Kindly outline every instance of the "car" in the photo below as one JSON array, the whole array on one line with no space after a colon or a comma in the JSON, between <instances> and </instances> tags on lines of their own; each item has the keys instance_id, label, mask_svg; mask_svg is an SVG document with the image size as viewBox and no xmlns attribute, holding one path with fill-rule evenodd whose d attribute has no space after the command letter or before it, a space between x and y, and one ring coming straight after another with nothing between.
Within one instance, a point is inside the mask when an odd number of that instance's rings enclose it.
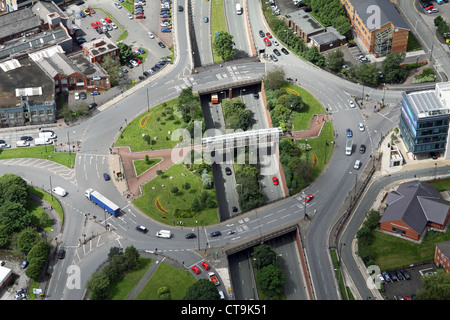
<instances>
[{"instance_id":1,"label":"car","mask_svg":"<svg viewBox=\"0 0 450 320\"><path fill-rule=\"evenodd\" d=\"M367 57L363 57L359 60L362 62L370 62L370 61Z\"/></svg>"},{"instance_id":2,"label":"car","mask_svg":"<svg viewBox=\"0 0 450 320\"><path fill-rule=\"evenodd\" d=\"M390 278L391 276L392 281L398 281L398 279L395 273L396 272L390 271L389 274Z\"/></svg>"},{"instance_id":3,"label":"car","mask_svg":"<svg viewBox=\"0 0 450 320\"><path fill-rule=\"evenodd\" d=\"M11 145L6 143L0 143L0 148L11 148Z\"/></svg>"},{"instance_id":4,"label":"car","mask_svg":"<svg viewBox=\"0 0 450 320\"><path fill-rule=\"evenodd\" d=\"M22 263L21 263L20 267L23 269L24 269L28 266L28 262L26 257Z\"/></svg>"},{"instance_id":5,"label":"car","mask_svg":"<svg viewBox=\"0 0 450 320\"><path fill-rule=\"evenodd\" d=\"M401 270L396 270L395 272L398 279L400 280L404 280L403 274L399 271Z\"/></svg>"},{"instance_id":6,"label":"car","mask_svg":"<svg viewBox=\"0 0 450 320\"><path fill-rule=\"evenodd\" d=\"M90 110L96 107L97 105L97 103L90 103L88 106L88 110Z\"/></svg>"},{"instance_id":7,"label":"car","mask_svg":"<svg viewBox=\"0 0 450 320\"><path fill-rule=\"evenodd\" d=\"M119 4L121 3L116 2L114 3L117 8L120 9L123 7Z\"/></svg>"},{"instance_id":8,"label":"car","mask_svg":"<svg viewBox=\"0 0 450 320\"><path fill-rule=\"evenodd\" d=\"M141 9L138 8L134 10L134 14L138 15L136 14L142 14L145 12L143 11L145 10Z\"/></svg>"},{"instance_id":9,"label":"car","mask_svg":"<svg viewBox=\"0 0 450 320\"><path fill-rule=\"evenodd\" d=\"M429 14L433 13L437 13L438 11L439 10L434 8L432 9L427 10L428 15Z\"/></svg>"},{"instance_id":10,"label":"car","mask_svg":"<svg viewBox=\"0 0 450 320\"><path fill-rule=\"evenodd\" d=\"M143 75L146 77L150 76L150 73L146 71L145 72L144 70Z\"/></svg>"},{"instance_id":11,"label":"car","mask_svg":"<svg viewBox=\"0 0 450 320\"><path fill-rule=\"evenodd\" d=\"M273 186L274 185L278 185L279 183L278 179L274 176L275 177L272 177Z\"/></svg>"},{"instance_id":12,"label":"car","mask_svg":"<svg viewBox=\"0 0 450 320\"><path fill-rule=\"evenodd\" d=\"M194 273L197 274L197 275L201 273L200 269L195 265L194 264L191 268Z\"/></svg>"},{"instance_id":13,"label":"car","mask_svg":"<svg viewBox=\"0 0 450 320\"><path fill-rule=\"evenodd\" d=\"M137 78L140 78L138 79L142 81L145 80L145 77L141 75Z\"/></svg>"},{"instance_id":14,"label":"car","mask_svg":"<svg viewBox=\"0 0 450 320\"><path fill-rule=\"evenodd\" d=\"M90 14L95 14L95 10L93 8L89 7L86 9L89 10Z\"/></svg>"},{"instance_id":15,"label":"car","mask_svg":"<svg viewBox=\"0 0 450 320\"><path fill-rule=\"evenodd\" d=\"M178 12L183 12L183 8L180 4L178 7Z\"/></svg>"},{"instance_id":16,"label":"car","mask_svg":"<svg viewBox=\"0 0 450 320\"><path fill-rule=\"evenodd\" d=\"M111 23L112 21L109 17L105 17L105 20L107 23Z\"/></svg>"},{"instance_id":17,"label":"car","mask_svg":"<svg viewBox=\"0 0 450 320\"><path fill-rule=\"evenodd\" d=\"M203 261L200 263L202 267L206 270L209 270L210 268L209 264L207 262Z\"/></svg>"},{"instance_id":18,"label":"car","mask_svg":"<svg viewBox=\"0 0 450 320\"><path fill-rule=\"evenodd\" d=\"M210 281L214 283L216 286L220 285L220 282L219 281L213 272L209 272L208 274Z\"/></svg>"},{"instance_id":19,"label":"car","mask_svg":"<svg viewBox=\"0 0 450 320\"><path fill-rule=\"evenodd\" d=\"M406 280L410 280L411 278L410 274L405 270L403 269L401 269L401 272Z\"/></svg>"},{"instance_id":20,"label":"car","mask_svg":"<svg viewBox=\"0 0 450 320\"><path fill-rule=\"evenodd\" d=\"M76 5L79 6L84 4L86 2L82 1L77 1Z\"/></svg>"},{"instance_id":21,"label":"car","mask_svg":"<svg viewBox=\"0 0 450 320\"><path fill-rule=\"evenodd\" d=\"M147 32L147 35L152 39L156 38L155 37L153 33L151 32Z\"/></svg>"},{"instance_id":22,"label":"car","mask_svg":"<svg viewBox=\"0 0 450 320\"><path fill-rule=\"evenodd\" d=\"M102 28L99 28L95 29L99 34L103 34L103 29Z\"/></svg>"},{"instance_id":23,"label":"car","mask_svg":"<svg viewBox=\"0 0 450 320\"><path fill-rule=\"evenodd\" d=\"M361 165L361 161L360 160L356 160L354 165L354 169L358 170L359 169Z\"/></svg>"},{"instance_id":24,"label":"car","mask_svg":"<svg viewBox=\"0 0 450 320\"><path fill-rule=\"evenodd\" d=\"M113 29L113 28L109 22L106 26L108 31L112 31Z\"/></svg>"},{"instance_id":25,"label":"car","mask_svg":"<svg viewBox=\"0 0 450 320\"><path fill-rule=\"evenodd\" d=\"M171 31L171 29L169 28L163 28L162 27L161 32L166 33L170 33Z\"/></svg>"},{"instance_id":26,"label":"car","mask_svg":"<svg viewBox=\"0 0 450 320\"><path fill-rule=\"evenodd\" d=\"M90 15L90 11L87 9L86 9L82 11L86 16Z\"/></svg>"},{"instance_id":27,"label":"car","mask_svg":"<svg viewBox=\"0 0 450 320\"><path fill-rule=\"evenodd\" d=\"M422 5L423 8L428 8L426 7L432 6L432 3L430 2L428 2Z\"/></svg>"},{"instance_id":28,"label":"car","mask_svg":"<svg viewBox=\"0 0 450 320\"><path fill-rule=\"evenodd\" d=\"M110 25L111 25L113 29L117 29L118 28L116 24L113 22L111 22Z\"/></svg>"},{"instance_id":29,"label":"car","mask_svg":"<svg viewBox=\"0 0 450 320\"><path fill-rule=\"evenodd\" d=\"M272 61L277 62L278 60L278 59L275 55L271 54L270 57Z\"/></svg>"},{"instance_id":30,"label":"car","mask_svg":"<svg viewBox=\"0 0 450 320\"><path fill-rule=\"evenodd\" d=\"M137 61L135 60L130 60L129 62L135 67L137 67L139 65Z\"/></svg>"},{"instance_id":31,"label":"car","mask_svg":"<svg viewBox=\"0 0 450 320\"><path fill-rule=\"evenodd\" d=\"M281 54L278 49L274 49L273 51L275 55L280 56L281 56Z\"/></svg>"},{"instance_id":32,"label":"car","mask_svg":"<svg viewBox=\"0 0 450 320\"><path fill-rule=\"evenodd\" d=\"M365 127L363 123L359 123L359 129L361 132L365 131Z\"/></svg>"},{"instance_id":33,"label":"car","mask_svg":"<svg viewBox=\"0 0 450 320\"><path fill-rule=\"evenodd\" d=\"M127 12L127 15L130 20L134 18L133 17L131 13Z\"/></svg>"},{"instance_id":34,"label":"car","mask_svg":"<svg viewBox=\"0 0 450 320\"><path fill-rule=\"evenodd\" d=\"M133 60L137 62L137 64L141 64L143 62L138 58L136 58Z\"/></svg>"},{"instance_id":35,"label":"car","mask_svg":"<svg viewBox=\"0 0 450 320\"><path fill-rule=\"evenodd\" d=\"M311 194L309 194L309 195L305 197L304 201L307 203L314 199L314 196Z\"/></svg>"},{"instance_id":36,"label":"car","mask_svg":"<svg viewBox=\"0 0 450 320\"><path fill-rule=\"evenodd\" d=\"M356 43L354 42L350 42L352 43L347 43L347 47L352 48L350 47L355 47L356 45Z\"/></svg>"},{"instance_id":37,"label":"car","mask_svg":"<svg viewBox=\"0 0 450 320\"><path fill-rule=\"evenodd\" d=\"M203 19L204 23L208 23L209 19L207 16L203 16L205 17Z\"/></svg>"},{"instance_id":38,"label":"car","mask_svg":"<svg viewBox=\"0 0 450 320\"><path fill-rule=\"evenodd\" d=\"M382 284L386 283L385 282L385 281L384 277L380 274L378 274L377 277Z\"/></svg>"},{"instance_id":39,"label":"car","mask_svg":"<svg viewBox=\"0 0 450 320\"><path fill-rule=\"evenodd\" d=\"M165 44L163 42L159 41L158 44L161 48L166 48Z\"/></svg>"},{"instance_id":40,"label":"car","mask_svg":"<svg viewBox=\"0 0 450 320\"><path fill-rule=\"evenodd\" d=\"M26 298L26 295L23 293L19 293L21 294L16 294L14 297L15 300L22 300Z\"/></svg>"},{"instance_id":41,"label":"car","mask_svg":"<svg viewBox=\"0 0 450 320\"><path fill-rule=\"evenodd\" d=\"M266 37L263 39L266 46L271 46L271 41Z\"/></svg>"},{"instance_id":42,"label":"car","mask_svg":"<svg viewBox=\"0 0 450 320\"><path fill-rule=\"evenodd\" d=\"M105 181L109 181L110 179L110 177L108 173L103 173L103 176Z\"/></svg>"},{"instance_id":43,"label":"car","mask_svg":"<svg viewBox=\"0 0 450 320\"><path fill-rule=\"evenodd\" d=\"M363 143L360 147L359 152L362 154L364 154L366 150L366 147Z\"/></svg>"},{"instance_id":44,"label":"car","mask_svg":"<svg viewBox=\"0 0 450 320\"><path fill-rule=\"evenodd\" d=\"M195 233L187 233L185 236L186 239L192 239L196 238L196 237Z\"/></svg>"},{"instance_id":45,"label":"car","mask_svg":"<svg viewBox=\"0 0 450 320\"><path fill-rule=\"evenodd\" d=\"M272 37L272 35L268 32L267 31L266 36L267 38L271 39Z\"/></svg>"},{"instance_id":46,"label":"car","mask_svg":"<svg viewBox=\"0 0 450 320\"><path fill-rule=\"evenodd\" d=\"M80 98L79 93L77 92L74 93L74 98L75 100L79 100Z\"/></svg>"},{"instance_id":47,"label":"car","mask_svg":"<svg viewBox=\"0 0 450 320\"><path fill-rule=\"evenodd\" d=\"M287 55L290 53L286 50L288 49L282 48L281 51L282 52L286 55Z\"/></svg>"},{"instance_id":48,"label":"car","mask_svg":"<svg viewBox=\"0 0 450 320\"><path fill-rule=\"evenodd\" d=\"M137 225L139 226L136 226L136 230L140 232L145 234L146 233L148 232L148 229L145 227L141 225Z\"/></svg>"},{"instance_id":49,"label":"car","mask_svg":"<svg viewBox=\"0 0 450 320\"><path fill-rule=\"evenodd\" d=\"M434 9L434 6L431 4L427 6L426 5L425 10L429 10Z\"/></svg>"},{"instance_id":50,"label":"car","mask_svg":"<svg viewBox=\"0 0 450 320\"><path fill-rule=\"evenodd\" d=\"M392 281L389 275L385 270L383 273L382 271L382 275L385 280L386 284L388 282L391 282Z\"/></svg>"},{"instance_id":51,"label":"car","mask_svg":"<svg viewBox=\"0 0 450 320\"><path fill-rule=\"evenodd\" d=\"M95 29L98 27L96 23L94 22L93 23L92 21L91 26Z\"/></svg>"},{"instance_id":52,"label":"car","mask_svg":"<svg viewBox=\"0 0 450 320\"><path fill-rule=\"evenodd\" d=\"M100 95L100 92L96 90L92 91L89 93L92 95Z\"/></svg>"},{"instance_id":53,"label":"car","mask_svg":"<svg viewBox=\"0 0 450 320\"><path fill-rule=\"evenodd\" d=\"M133 64L130 63L130 61L128 61L124 64L129 68L132 69L134 67Z\"/></svg>"},{"instance_id":54,"label":"car","mask_svg":"<svg viewBox=\"0 0 450 320\"><path fill-rule=\"evenodd\" d=\"M351 108L355 108L355 104L353 100L349 99L348 102Z\"/></svg>"},{"instance_id":55,"label":"car","mask_svg":"<svg viewBox=\"0 0 450 320\"><path fill-rule=\"evenodd\" d=\"M17 290L16 289L16 294L26 294L26 292L27 292L25 288L21 288Z\"/></svg>"},{"instance_id":56,"label":"car","mask_svg":"<svg viewBox=\"0 0 450 320\"><path fill-rule=\"evenodd\" d=\"M265 33L261 30L259 30L259 34L261 38L264 38L265 37Z\"/></svg>"},{"instance_id":57,"label":"car","mask_svg":"<svg viewBox=\"0 0 450 320\"><path fill-rule=\"evenodd\" d=\"M347 138L348 137L352 137L353 136L352 131L349 127L346 131Z\"/></svg>"},{"instance_id":58,"label":"car","mask_svg":"<svg viewBox=\"0 0 450 320\"><path fill-rule=\"evenodd\" d=\"M66 251L62 248L61 248L58 253L57 257L59 258L57 259L64 259Z\"/></svg>"},{"instance_id":59,"label":"car","mask_svg":"<svg viewBox=\"0 0 450 320\"><path fill-rule=\"evenodd\" d=\"M80 92L80 98L83 100L85 100L87 97L85 92Z\"/></svg>"},{"instance_id":60,"label":"car","mask_svg":"<svg viewBox=\"0 0 450 320\"><path fill-rule=\"evenodd\" d=\"M85 15L84 11L81 11L80 13L80 17L83 18L87 17L86 16L86 13Z\"/></svg>"},{"instance_id":61,"label":"car","mask_svg":"<svg viewBox=\"0 0 450 320\"><path fill-rule=\"evenodd\" d=\"M226 175L231 175L232 173L231 169L228 167L225 168Z\"/></svg>"},{"instance_id":62,"label":"car","mask_svg":"<svg viewBox=\"0 0 450 320\"><path fill-rule=\"evenodd\" d=\"M216 237L221 236L221 232L219 231L215 231L211 233L210 232L210 237Z\"/></svg>"},{"instance_id":63,"label":"car","mask_svg":"<svg viewBox=\"0 0 450 320\"><path fill-rule=\"evenodd\" d=\"M279 42L278 44L277 40L274 40L273 38L272 43L274 46L279 46Z\"/></svg>"},{"instance_id":64,"label":"car","mask_svg":"<svg viewBox=\"0 0 450 320\"><path fill-rule=\"evenodd\" d=\"M138 14L137 16L136 14L136 19L145 19L145 16L142 14Z\"/></svg>"},{"instance_id":65,"label":"car","mask_svg":"<svg viewBox=\"0 0 450 320\"><path fill-rule=\"evenodd\" d=\"M21 140L28 141L32 141L33 139L33 137L29 136L23 136L19 139Z\"/></svg>"},{"instance_id":66,"label":"car","mask_svg":"<svg viewBox=\"0 0 450 320\"><path fill-rule=\"evenodd\" d=\"M232 207L232 212L238 212L238 208L235 206Z\"/></svg>"}]
</instances>

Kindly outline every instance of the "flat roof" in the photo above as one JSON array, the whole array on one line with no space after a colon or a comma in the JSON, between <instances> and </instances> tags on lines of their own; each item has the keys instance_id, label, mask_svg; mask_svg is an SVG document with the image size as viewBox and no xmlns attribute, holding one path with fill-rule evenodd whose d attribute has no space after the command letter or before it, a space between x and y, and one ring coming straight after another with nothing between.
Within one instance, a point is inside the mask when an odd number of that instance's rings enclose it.
<instances>
[{"instance_id":1,"label":"flat roof","mask_svg":"<svg viewBox=\"0 0 450 320\"><path fill-rule=\"evenodd\" d=\"M311 33L318 31L325 30L325 28L311 15L303 10L299 10L288 14L292 17L288 18L301 28L304 32L308 34Z\"/></svg>"},{"instance_id":2,"label":"flat roof","mask_svg":"<svg viewBox=\"0 0 450 320\"><path fill-rule=\"evenodd\" d=\"M415 113L419 118L449 114L450 109L442 104L441 100L436 96L435 90L425 90L423 91L415 91L407 93L406 94L408 101L408 106L414 109Z\"/></svg>"}]
</instances>

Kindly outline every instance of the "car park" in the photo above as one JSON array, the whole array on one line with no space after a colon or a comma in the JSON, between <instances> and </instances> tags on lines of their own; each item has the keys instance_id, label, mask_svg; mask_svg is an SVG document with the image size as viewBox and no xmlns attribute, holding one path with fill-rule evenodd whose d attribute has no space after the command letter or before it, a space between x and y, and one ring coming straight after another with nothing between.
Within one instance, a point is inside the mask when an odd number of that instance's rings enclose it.
<instances>
[{"instance_id":1,"label":"car park","mask_svg":"<svg viewBox=\"0 0 450 320\"><path fill-rule=\"evenodd\" d=\"M195 233L187 233L185 236L186 239L192 239L196 238L196 237Z\"/></svg>"},{"instance_id":2,"label":"car park","mask_svg":"<svg viewBox=\"0 0 450 320\"><path fill-rule=\"evenodd\" d=\"M194 273L196 274L200 274L201 272L199 268L195 265L194 264L191 268Z\"/></svg>"},{"instance_id":3,"label":"car park","mask_svg":"<svg viewBox=\"0 0 450 320\"><path fill-rule=\"evenodd\" d=\"M307 203L314 199L314 196L311 194L309 194L309 195L305 197L304 201Z\"/></svg>"},{"instance_id":4,"label":"car park","mask_svg":"<svg viewBox=\"0 0 450 320\"><path fill-rule=\"evenodd\" d=\"M273 186L274 185L278 185L279 183L278 179L274 176L275 177L272 177Z\"/></svg>"}]
</instances>

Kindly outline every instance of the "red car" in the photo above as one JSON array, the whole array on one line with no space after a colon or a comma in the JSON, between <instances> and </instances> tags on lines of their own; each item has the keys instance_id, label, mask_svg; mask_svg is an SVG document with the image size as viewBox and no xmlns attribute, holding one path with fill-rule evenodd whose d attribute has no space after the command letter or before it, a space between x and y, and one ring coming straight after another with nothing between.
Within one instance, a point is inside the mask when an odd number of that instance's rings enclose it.
<instances>
[{"instance_id":1,"label":"red car","mask_svg":"<svg viewBox=\"0 0 450 320\"><path fill-rule=\"evenodd\" d=\"M196 274L200 274L201 271L200 270L197 266L193 265L191 268L194 273Z\"/></svg>"},{"instance_id":2,"label":"red car","mask_svg":"<svg viewBox=\"0 0 450 320\"><path fill-rule=\"evenodd\" d=\"M96 23L94 22L93 23L92 21L91 26L95 29L98 27Z\"/></svg>"},{"instance_id":3,"label":"red car","mask_svg":"<svg viewBox=\"0 0 450 320\"><path fill-rule=\"evenodd\" d=\"M88 7L88 9L90 13L91 14L95 14L95 10L92 8Z\"/></svg>"},{"instance_id":4,"label":"red car","mask_svg":"<svg viewBox=\"0 0 450 320\"><path fill-rule=\"evenodd\" d=\"M265 36L264 41L266 46L271 46L271 41L266 37Z\"/></svg>"},{"instance_id":5,"label":"red car","mask_svg":"<svg viewBox=\"0 0 450 320\"><path fill-rule=\"evenodd\" d=\"M113 22L112 21L109 17L105 17L105 21L109 23Z\"/></svg>"},{"instance_id":6,"label":"red car","mask_svg":"<svg viewBox=\"0 0 450 320\"><path fill-rule=\"evenodd\" d=\"M140 64L143 62L138 58L133 59L139 64Z\"/></svg>"},{"instance_id":7,"label":"red car","mask_svg":"<svg viewBox=\"0 0 450 320\"><path fill-rule=\"evenodd\" d=\"M146 17L142 14L138 14L137 16L136 14L136 19L143 19Z\"/></svg>"},{"instance_id":8,"label":"red car","mask_svg":"<svg viewBox=\"0 0 450 320\"><path fill-rule=\"evenodd\" d=\"M273 182L274 185L278 185L279 183L277 178L275 177L272 178Z\"/></svg>"},{"instance_id":9,"label":"red car","mask_svg":"<svg viewBox=\"0 0 450 320\"><path fill-rule=\"evenodd\" d=\"M101 28L102 26L102 25L98 20L96 23L98 28Z\"/></svg>"},{"instance_id":10,"label":"red car","mask_svg":"<svg viewBox=\"0 0 450 320\"><path fill-rule=\"evenodd\" d=\"M271 39L272 37L270 33L268 31L266 34L267 38Z\"/></svg>"},{"instance_id":11,"label":"red car","mask_svg":"<svg viewBox=\"0 0 450 320\"><path fill-rule=\"evenodd\" d=\"M310 202L314 197L312 194L310 194L304 199L306 203Z\"/></svg>"},{"instance_id":12,"label":"red car","mask_svg":"<svg viewBox=\"0 0 450 320\"><path fill-rule=\"evenodd\" d=\"M209 270L210 268L210 267L204 260L203 262L202 260L201 265L205 270Z\"/></svg>"}]
</instances>

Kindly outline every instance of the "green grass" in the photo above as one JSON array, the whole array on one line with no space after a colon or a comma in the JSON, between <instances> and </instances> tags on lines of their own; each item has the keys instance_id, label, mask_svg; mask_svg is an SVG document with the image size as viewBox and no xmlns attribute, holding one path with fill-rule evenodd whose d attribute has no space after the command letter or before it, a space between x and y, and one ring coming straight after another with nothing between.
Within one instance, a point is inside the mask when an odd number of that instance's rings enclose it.
<instances>
[{"instance_id":1,"label":"green grass","mask_svg":"<svg viewBox=\"0 0 450 320\"><path fill-rule=\"evenodd\" d=\"M139 257L138 264L134 271L130 272L127 272L122 281L118 283L111 285L111 293L110 300L125 300L126 298L136 286L142 278L145 273L154 261L154 259L149 258Z\"/></svg>"},{"instance_id":2,"label":"green grass","mask_svg":"<svg viewBox=\"0 0 450 320\"><path fill-rule=\"evenodd\" d=\"M170 300L183 300L189 287L193 285L196 281L193 275L188 271L184 269L177 269L164 262L161 262L150 279L138 295L137 294L136 300L159 300L157 292L160 287L168 287L170 291Z\"/></svg>"},{"instance_id":3,"label":"green grass","mask_svg":"<svg viewBox=\"0 0 450 320\"><path fill-rule=\"evenodd\" d=\"M132 202L133 204L153 219L166 224L172 224L181 221L187 226L195 226L200 225L200 221L203 220L203 225L208 225L218 223L218 215L217 208L206 208L191 218L179 218L182 213L188 212L195 198L199 196L204 190L201 178L188 170L181 164L176 164L166 170L162 176L157 176L142 187L143 194ZM163 209L167 210L167 214L162 212L156 206L157 198ZM188 190L182 189L185 182L189 182L192 187ZM177 187L179 191L175 196L171 191L172 187ZM215 198L215 190L207 190Z\"/></svg>"},{"instance_id":4,"label":"green grass","mask_svg":"<svg viewBox=\"0 0 450 320\"><path fill-rule=\"evenodd\" d=\"M141 175L143 173L161 161L162 161L162 158L150 158L148 162L145 159L141 160L134 160L133 164L134 164L136 171L137 176Z\"/></svg>"},{"instance_id":5,"label":"green grass","mask_svg":"<svg viewBox=\"0 0 450 320\"><path fill-rule=\"evenodd\" d=\"M170 149L176 146L178 141L171 141L171 135L168 134L169 130L172 133L180 127L181 120L174 114L174 120L167 120L169 114L163 115L164 108L163 103L150 109L150 112L145 112L126 125L122 133L115 142L115 146L130 146L132 152L150 150L150 148L146 141L142 138L143 134L151 135L150 136L153 142L152 147L154 150L159 149ZM168 109L172 109L178 99L174 99L166 102ZM145 116L150 114L150 116L143 127L141 127L140 122ZM155 136L158 140L154 140Z\"/></svg>"},{"instance_id":6,"label":"green grass","mask_svg":"<svg viewBox=\"0 0 450 320\"><path fill-rule=\"evenodd\" d=\"M326 112L322 105L317 101L315 97L306 90L296 85L287 82L283 82L281 88L288 88L293 90L299 93L303 100L305 104L305 108L300 112L295 112L294 125L294 130L304 130L309 128L312 119L315 114L322 114Z\"/></svg>"},{"instance_id":7,"label":"green grass","mask_svg":"<svg viewBox=\"0 0 450 320\"><path fill-rule=\"evenodd\" d=\"M213 42L215 35L216 31L221 31L228 32L227 27L223 6L223 0L215 0L211 2L211 17L210 21L211 33L211 41ZM222 58L216 54L214 48L212 48L213 52L213 59L214 63L218 63L223 62Z\"/></svg>"},{"instance_id":8,"label":"green grass","mask_svg":"<svg viewBox=\"0 0 450 320\"><path fill-rule=\"evenodd\" d=\"M56 154L54 151L54 145L48 145L46 146L40 146L20 148L9 149L0 151L0 159L27 158L38 158L50 160L56 162L65 166L69 168L73 168L75 159L75 153L57 152Z\"/></svg>"},{"instance_id":9,"label":"green grass","mask_svg":"<svg viewBox=\"0 0 450 320\"><path fill-rule=\"evenodd\" d=\"M63 210L59 202L56 198L57 197L53 196L46 192L40 189L33 187L29 186L28 189L31 194L33 194L49 203L58 214L62 224L64 220L64 217ZM40 207L39 206L40 210L34 209L34 205L32 210L36 210L36 214L37 216L43 213L40 211L45 211Z\"/></svg>"},{"instance_id":10,"label":"green grass","mask_svg":"<svg viewBox=\"0 0 450 320\"><path fill-rule=\"evenodd\" d=\"M416 51L421 50L421 46L420 45L415 37L412 32L409 32L407 46L407 52Z\"/></svg>"}]
</instances>

